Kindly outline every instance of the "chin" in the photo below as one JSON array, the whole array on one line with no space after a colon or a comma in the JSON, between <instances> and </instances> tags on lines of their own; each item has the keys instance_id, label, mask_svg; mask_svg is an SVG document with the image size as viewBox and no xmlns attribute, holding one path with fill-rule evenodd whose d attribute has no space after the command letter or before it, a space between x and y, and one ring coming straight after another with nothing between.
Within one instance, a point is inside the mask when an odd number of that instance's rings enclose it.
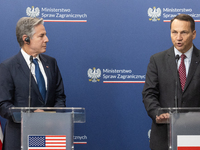
<instances>
[{"instance_id":1,"label":"chin","mask_svg":"<svg viewBox=\"0 0 200 150\"><path fill-rule=\"evenodd\" d=\"M176 47L177 50L182 53L184 50L184 49L180 47Z\"/></svg>"},{"instance_id":2,"label":"chin","mask_svg":"<svg viewBox=\"0 0 200 150\"><path fill-rule=\"evenodd\" d=\"M41 53L45 53L46 51L46 49L41 52Z\"/></svg>"}]
</instances>

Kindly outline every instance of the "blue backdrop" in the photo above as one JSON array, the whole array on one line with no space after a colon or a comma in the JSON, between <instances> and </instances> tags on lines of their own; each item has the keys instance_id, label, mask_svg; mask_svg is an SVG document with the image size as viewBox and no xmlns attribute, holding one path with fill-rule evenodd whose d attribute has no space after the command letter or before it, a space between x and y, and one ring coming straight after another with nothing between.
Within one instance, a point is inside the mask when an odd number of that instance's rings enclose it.
<instances>
[{"instance_id":1,"label":"blue backdrop","mask_svg":"<svg viewBox=\"0 0 200 150\"><path fill-rule=\"evenodd\" d=\"M145 79L146 69L151 55L164 50L172 46L170 35L170 25L169 20L179 13L186 13L192 15L196 22L197 37L194 41L195 46L200 48L199 37L200 28L199 23L200 17L199 0L189 0L182 2L182 0L172 0L164 1L156 0L152 1L146 0L79 0L36 0L32 1L22 0L1 0L0 11L0 36L0 62L16 54L20 49L16 39L15 30L16 24L20 17L28 16L26 12L28 7L41 10L37 17L43 17L49 41L46 54L56 58L64 81L65 90L67 97L67 107L82 107L86 108L86 124L75 124L75 134L74 138L76 150L127 150L138 149L145 150L149 149L149 143L148 132L151 126L151 121L146 112L143 105L141 93ZM152 19L148 13L149 8L156 9L160 8L161 14L157 14L156 21L150 20ZM101 70L98 78L91 81L91 76L88 76L88 70L95 67L94 71ZM6 121L2 118L0 118L3 127Z\"/></svg>"}]
</instances>

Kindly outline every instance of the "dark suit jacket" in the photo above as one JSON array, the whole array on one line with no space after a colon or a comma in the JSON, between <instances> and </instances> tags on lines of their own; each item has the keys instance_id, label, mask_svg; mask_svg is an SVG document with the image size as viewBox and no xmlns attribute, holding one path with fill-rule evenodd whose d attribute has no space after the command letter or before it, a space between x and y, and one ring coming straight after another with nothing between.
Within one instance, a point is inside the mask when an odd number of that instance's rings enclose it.
<instances>
[{"instance_id":1,"label":"dark suit jacket","mask_svg":"<svg viewBox=\"0 0 200 150\"><path fill-rule=\"evenodd\" d=\"M152 124L150 142L150 148L154 150L168 150L167 125L159 124L155 124L155 119L158 112L158 108L175 107L174 103L175 99L175 89L176 85L175 85L177 77L177 68L174 51L174 47L172 47L165 51L156 54L151 56L149 64L147 70L146 79L142 94L143 94L143 101L148 114L152 119ZM178 107L200 107L200 52L194 45L191 62L186 82L184 91L182 92L179 79L178 86Z\"/></svg>"},{"instance_id":2,"label":"dark suit jacket","mask_svg":"<svg viewBox=\"0 0 200 150\"><path fill-rule=\"evenodd\" d=\"M5 127L4 140L3 142L4 150L20 150L21 141L20 136L21 132L20 127L21 125L13 122L11 114L9 110L10 107L28 107L29 83L29 68L22 55L20 51L18 54L8 59L0 64L0 115L5 118L8 119ZM40 53L40 58L44 68L47 78L47 90L45 102L43 100L38 88L37 84L32 75L31 107L65 107L65 99L66 97L64 93L64 89L61 75L55 59L49 56Z\"/></svg>"}]
</instances>

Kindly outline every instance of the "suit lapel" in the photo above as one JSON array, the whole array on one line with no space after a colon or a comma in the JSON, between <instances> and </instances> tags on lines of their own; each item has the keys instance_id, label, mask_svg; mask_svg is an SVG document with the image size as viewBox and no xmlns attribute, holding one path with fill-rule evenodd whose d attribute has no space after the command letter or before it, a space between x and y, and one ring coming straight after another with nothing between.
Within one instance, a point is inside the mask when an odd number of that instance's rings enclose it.
<instances>
[{"instance_id":1,"label":"suit lapel","mask_svg":"<svg viewBox=\"0 0 200 150\"><path fill-rule=\"evenodd\" d=\"M48 62L44 55L40 54L40 59L42 63L43 67L47 77L47 90L46 94L45 103L47 103L49 92L50 82L48 82L52 80L52 79L50 71L49 63Z\"/></svg>"},{"instance_id":2,"label":"suit lapel","mask_svg":"<svg viewBox=\"0 0 200 150\"><path fill-rule=\"evenodd\" d=\"M195 72L200 61L199 52L199 50L194 46L192 55L191 62L189 69L188 76L187 77L185 86L184 90L185 92L192 79Z\"/></svg>"},{"instance_id":3,"label":"suit lapel","mask_svg":"<svg viewBox=\"0 0 200 150\"><path fill-rule=\"evenodd\" d=\"M20 51L16 56L17 56L17 61L18 59L17 63L18 61L17 65L18 69L23 73L25 78L29 78L29 68L26 62L21 53Z\"/></svg>"},{"instance_id":4,"label":"suit lapel","mask_svg":"<svg viewBox=\"0 0 200 150\"><path fill-rule=\"evenodd\" d=\"M174 79L175 82L178 78L179 80L178 76L177 65L175 58L174 49L174 47L172 47L168 50L167 57L168 55L167 60L168 64ZM178 79L178 86L180 82L179 81Z\"/></svg>"},{"instance_id":5,"label":"suit lapel","mask_svg":"<svg viewBox=\"0 0 200 150\"><path fill-rule=\"evenodd\" d=\"M28 79L29 82L29 77L30 70L22 54L21 53L20 51L17 55L18 63L17 62L18 68L22 73L23 75L24 73L24 77ZM42 97L40 93L39 89L35 80L32 74L31 79L31 85L32 89L38 96L41 102L44 103L42 100ZM26 85L28 86L29 83Z\"/></svg>"},{"instance_id":6,"label":"suit lapel","mask_svg":"<svg viewBox=\"0 0 200 150\"><path fill-rule=\"evenodd\" d=\"M175 60L174 46L172 46L168 51L168 60L167 60L169 67L171 71L171 72L169 72L169 74L171 73L173 76L172 75L172 79L174 82L174 86L177 86L177 93L178 102L178 106L181 106L181 101L180 101L182 98L182 91L180 81L178 72L176 58ZM176 82L177 80L177 85L175 84ZM176 88L176 87L174 88L175 90Z\"/></svg>"}]
</instances>

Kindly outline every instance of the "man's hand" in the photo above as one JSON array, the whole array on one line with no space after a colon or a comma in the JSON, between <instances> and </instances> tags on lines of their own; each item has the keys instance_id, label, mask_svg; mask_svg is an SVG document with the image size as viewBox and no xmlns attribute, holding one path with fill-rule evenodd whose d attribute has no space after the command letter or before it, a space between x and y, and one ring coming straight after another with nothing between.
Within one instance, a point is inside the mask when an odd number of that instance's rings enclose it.
<instances>
[{"instance_id":1,"label":"man's hand","mask_svg":"<svg viewBox=\"0 0 200 150\"><path fill-rule=\"evenodd\" d=\"M158 116L156 116L156 123L168 123L169 122L168 119L170 118L170 114L168 113L164 113Z\"/></svg>"},{"instance_id":2,"label":"man's hand","mask_svg":"<svg viewBox=\"0 0 200 150\"><path fill-rule=\"evenodd\" d=\"M44 112L44 110L38 109L33 112Z\"/></svg>"}]
</instances>

